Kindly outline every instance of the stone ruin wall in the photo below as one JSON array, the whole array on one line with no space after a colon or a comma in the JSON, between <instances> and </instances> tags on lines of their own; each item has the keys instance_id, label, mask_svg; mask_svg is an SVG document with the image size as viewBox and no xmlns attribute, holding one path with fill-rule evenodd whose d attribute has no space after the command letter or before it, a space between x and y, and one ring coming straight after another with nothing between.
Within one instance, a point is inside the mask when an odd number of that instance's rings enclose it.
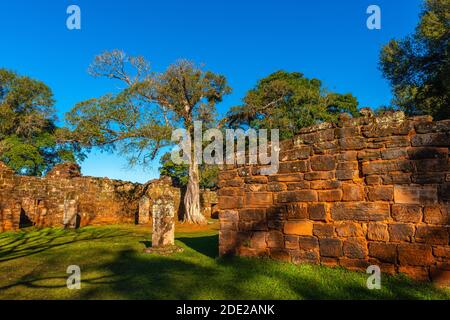
<instances>
[{"instance_id":1,"label":"stone ruin wall","mask_svg":"<svg viewBox=\"0 0 450 320\"><path fill-rule=\"evenodd\" d=\"M170 179L160 179L144 184L139 184L104 178L85 177L81 176L78 165L64 164L57 166L43 178L16 175L13 171L0 162L0 232L19 229L24 226L34 225L39 227L62 226L66 224L70 227L93 225L127 223L147 223L151 222L152 203L158 195L170 193L175 200L173 205L178 209L180 201L180 189L172 187ZM69 220L75 214L75 219Z\"/></svg>"},{"instance_id":2,"label":"stone ruin wall","mask_svg":"<svg viewBox=\"0 0 450 320\"><path fill-rule=\"evenodd\" d=\"M267 176L259 175L259 166L228 166L221 171L219 179L220 233L220 255L267 256L296 264L307 263L344 267L349 269L362 270L373 264L380 266L381 271L392 274L402 272L416 279L442 281L448 284L450 279L450 248L449 244L450 216L450 168L449 164L450 120L433 122L429 116L408 118L401 112L391 113L377 118L366 112L361 118L352 118L343 113L336 124L325 123L304 129L294 138L280 143L280 166L277 174Z\"/></svg>"}]
</instances>

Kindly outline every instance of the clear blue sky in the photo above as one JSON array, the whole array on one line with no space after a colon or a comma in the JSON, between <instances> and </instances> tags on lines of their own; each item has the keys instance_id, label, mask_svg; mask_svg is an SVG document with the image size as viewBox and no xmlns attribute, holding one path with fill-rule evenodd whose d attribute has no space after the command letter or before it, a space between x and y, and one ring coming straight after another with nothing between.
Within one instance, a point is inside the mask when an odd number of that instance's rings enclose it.
<instances>
[{"instance_id":1,"label":"clear blue sky","mask_svg":"<svg viewBox=\"0 0 450 320\"><path fill-rule=\"evenodd\" d=\"M207 68L225 75L234 90L218 107L223 114L229 107L238 104L247 90L253 87L257 80L279 69L303 72L306 76L320 78L328 88L342 93L351 92L360 100L360 106L376 107L388 104L391 98L390 88L377 69L379 49L391 38L401 37L412 32L417 23L421 0L256 0L252 1L236 0L169 0L159 1L129 0L125 1L113 0L17 0L1 2L0 7L0 66L42 80L52 88L57 102L56 106L60 119L77 102L116 90L119 83L91 78L86 70L93 57L102 51L117 48L132 54L145 55L156 71L160 71L180 57L206 64ZM158 162L148 168L127 168L126 161L119 156L92 152L82 166L84 175L101 176L143 182L158 176ZM66 27L66 8L72 4L80 5L82 16L82 30L69 31ZM380 5L382 12L382 30L371 30L366 29L366 8L372 4Z\"/></svg>"}]
</instances>

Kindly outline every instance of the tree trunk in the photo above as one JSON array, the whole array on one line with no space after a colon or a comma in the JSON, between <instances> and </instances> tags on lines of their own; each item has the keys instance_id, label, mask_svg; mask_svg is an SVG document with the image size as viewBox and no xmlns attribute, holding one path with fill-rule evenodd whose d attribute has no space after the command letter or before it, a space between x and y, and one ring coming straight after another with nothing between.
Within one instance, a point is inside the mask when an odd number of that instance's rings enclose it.
<instances>
[{"instance_id":1,"label":"tree trunk","mask_svg":"<svg viewBox=\"0 0 450 320\"><path fill-rule=\"evenodd\" d=\"M199 178L198 165L194 162L189 165L189 178L188 182L185 196L184 200L185 210L184 222L198 224L207 224L207 219L202 215L200 207L200 195Z\"/></svg>"}]
</instances>

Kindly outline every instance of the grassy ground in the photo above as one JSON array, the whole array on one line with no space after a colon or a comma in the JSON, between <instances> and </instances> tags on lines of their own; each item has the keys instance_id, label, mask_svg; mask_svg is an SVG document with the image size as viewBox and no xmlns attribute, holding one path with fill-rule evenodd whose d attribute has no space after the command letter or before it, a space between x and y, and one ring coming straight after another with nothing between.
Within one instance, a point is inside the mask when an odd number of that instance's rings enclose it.
<instances>
[{"instance_id":1,"label":"grassy ground","mask_svg":"<svg viewBox=\"0 0 450 320\"><path fill-rule=\"evenodd\" d=\"M177 226L177 243L186 250L168 257L144 254L143 249L150 244L149 226L123 226L89 227L74 231L67 231L59 229L32 229L20 232L0 234L0 299L450 299L450 289L437 289L431 285L414 283L403 277L382 277L382 290L368 290L365 285L367 274L307 265L299 266L263 259L247 259L241 258L217 259L217 224L207 227L197 227ZM66 270L69 265L81 266L82 278L82 290L69 290L66 286L67 275Z\"/></svg>"}]
</instances>

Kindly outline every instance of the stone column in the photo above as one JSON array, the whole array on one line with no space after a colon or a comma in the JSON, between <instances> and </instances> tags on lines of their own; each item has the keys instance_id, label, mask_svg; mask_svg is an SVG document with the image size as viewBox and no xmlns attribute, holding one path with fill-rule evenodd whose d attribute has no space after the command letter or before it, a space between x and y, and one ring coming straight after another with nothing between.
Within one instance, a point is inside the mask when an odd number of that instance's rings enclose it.
<instances>
[{"instance_id":1,"label":"stone column","mask_svg":"<svg viewBox=\"0 0 450 320\"><path fill-rule=\"evenodd\" d=\"M173 199L165 197L163 197L155 200L152 208L153 218L152 247L157 247L174 246L175 219L175 210L174 206Z\"/></svg>"}]
</instances>

